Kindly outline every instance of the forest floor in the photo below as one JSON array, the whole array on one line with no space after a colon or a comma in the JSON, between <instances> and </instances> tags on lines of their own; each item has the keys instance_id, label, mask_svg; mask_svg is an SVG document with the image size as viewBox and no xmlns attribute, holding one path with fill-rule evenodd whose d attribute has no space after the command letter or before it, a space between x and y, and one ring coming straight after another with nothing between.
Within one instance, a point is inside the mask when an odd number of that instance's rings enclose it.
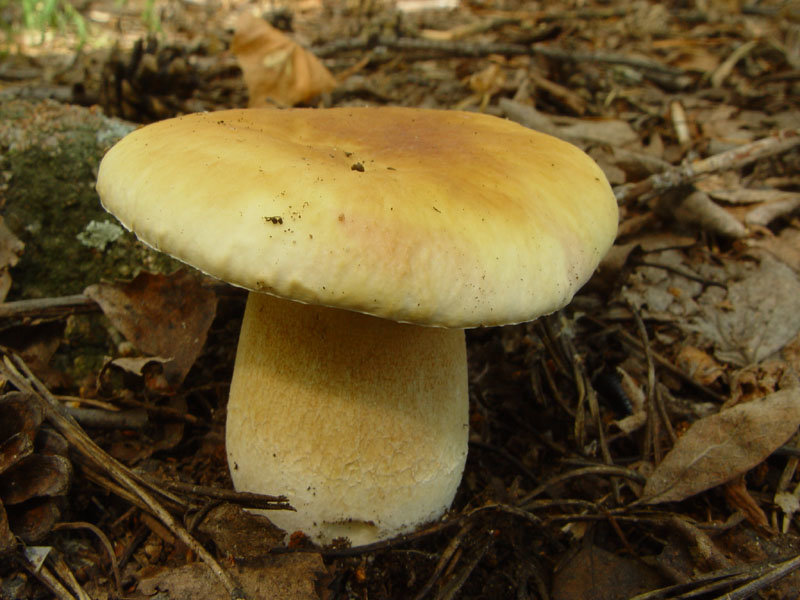
<instances>
[{"instance_id":1,"label":"forest floor","mask_svg":"<svg viewBox=\"0 0 800 600\"><path fill-rule=\"evenodd\" d=\"M800 433L800 5L796 2L679 1L529 2L522 0L403 1L335 0L157 0L153 3L88 0L76 4L86 30L83 40L74 29L7 32L0 53L0 99L73 104L139 124L200 110L292 104L315 106L393 105L478 111L510 119L578 145L598 162L612 185L621 209L618 240L592 279L565 309L529 324L469 330L470 436L466 471L451 510L442 520L410 535L365 547L316 547L295 536L291 542L241 507L281 508L282 502L233 493L223 444L226 401L245 293L194 275L141 273L132 281L84 281L71 288L25 294L21 237L36 230L0 232L0 321L0 379L5 391L0 408L0 598L226 598L243 589L249 598L396 599L797 599L800 586ZM8 179L0 189L0 207L27 183ZM178 317L191 326L182 337L159 335ZM287 57L309 65L310 78L286 67ZM16 5L4 5L4 18L20 20Z\"/></svg>"}]
</instances>

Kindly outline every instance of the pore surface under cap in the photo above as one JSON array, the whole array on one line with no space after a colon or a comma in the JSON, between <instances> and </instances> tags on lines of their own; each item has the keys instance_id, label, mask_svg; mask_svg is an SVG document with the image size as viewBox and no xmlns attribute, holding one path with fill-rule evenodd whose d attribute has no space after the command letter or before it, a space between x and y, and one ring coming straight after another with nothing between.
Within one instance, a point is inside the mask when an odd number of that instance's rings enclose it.
<instances>
[{"instance_id":1,"label":"pore surface under cap","mask_svg":"<svg viewBox=\"0 0 800 600\"><path fill-rule=\"evenodd\" d=\"M104 206L145 242L223 280L251 289L305 302L343 308L422 325L465 327L526 321L565 305L590 275L615 238L618 206L602 171L588 156L570 144L495 117L470 113L398 108L340 108L336 109L252 109L193 114L156 123L133 132L108 152L100 167L97 188Z\"/></svg>"}]
</instances>

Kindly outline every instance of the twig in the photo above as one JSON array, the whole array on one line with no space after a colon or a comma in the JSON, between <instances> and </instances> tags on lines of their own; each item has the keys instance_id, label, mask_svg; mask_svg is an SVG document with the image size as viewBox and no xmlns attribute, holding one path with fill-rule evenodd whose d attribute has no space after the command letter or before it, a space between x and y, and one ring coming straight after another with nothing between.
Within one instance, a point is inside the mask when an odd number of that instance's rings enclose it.
<instances>
[{"instance_id":1,"label":"twig","mask_svg":"<svg viewBox=\"0 0 800 600\"><path fill-rule=\"evenodd\" d=\"M135 552L143 542L147 539L150 534L150 529L146 524L140 523L120 555L119 560L119 568L124 568Z\"/></svg>"},{"instance_id":2,"label":"twig","mask_svg":"<svg viewBox=\"0 0 800 600\"><path fill-rule=\"evenodd\" d=\"M654 361L658 363L660 367L665 369L689 385L716 401L721 403L727 401L726 397L716 392L707 386L693 379L674 365L672 362L655 351L651 349L651 355ZM624 343L643 353L644 349L640 340L621 328L616 328L612 330L620 339ZM609 329L609 325L599 319L589 316L583 316L605 329Z\"/></svg>"},{"instance_id":3,"label":"twig","mask_svg":"<svg viewBox=\"0 0 800 600\"><path fill-rule=\"evenodd\" d=\"M612 476L620 476L634 481L641 484L646 483L646 478L637 472L621 467L606 465L598 465L596 466L573 470L554 477L545 482L530 492L518 501L517 505L521 507L526 508L530 501L554 485L570 479L589 475Z\"/></svg>"},{"instance_id":4,"label":"twig","mask_svg":"<svg viewBox=\"0 0 800 600\"><path fill-rule=\"evenodd\" d=\"M489 550L494 540L490 536L485 542L479 545L477 550L474 554L450 580L445 584L437 595L435 600L452 600L458 593L475 568Z\"/></svg>"},{"instance_id":5,"label":"twig","mask_svg":"<svg viewBox=\"0 0 800 600\"><path fill-rule=\"evenodd\" d=\"M38 566L31 561L22 551L15 556L23 566L50 590L58 600L76 600L74 596L68 591L45 565Z\"/></svg>"},{"instance_id":6,"label":"twig","mask_svg":"<svg viewBox=\"0 0 800 600\"><path fill-rule=\"evenodd\" d=\"M100 311L99 306L92 300L86 296L80 294L71 296L37 299L22 300L10 302L0 303L0 318L50 317L89 312Z\"/></svg>"},{"instance_id":7,"label":"twig","mask_svg":"<svg viewBox=\"0 0 800 600\"><path fill-rule=\"evenodd\" d=\"M170 406L157 406L128 397L124 396L115 399L121 404L137 408L142 409L148 413L153 415L167 418L171 420L178 420L183 421L191 425L198 425L203 423L202 419L188 412L182 411Z\"/></svg>"},{"instance_id":8,"label":"twig","mask_svg":"<svg viewBox=\"0 0 800 600\"><path fill-rule=\"evenodd\" d=\"M718 596L713 600L742 600L800 567L800 555L779 563L771 561L754 565L741 565L709 572L689 581L651 591L635 596L630 600L675 600L682 599L687 600L700 597L707 598L709 593L728 590L725 594ZM730 591L731 586L740 584L749 580L748 584Z\"/></svg>"},{"instance_id":9,"label":"twig","mask_svg":"<svg viewBox=\"0 0 800 600\"><path fill-rule=\"evenodd\" d=\"M239 492L231 490L167 480L159 480L152 477L144 476L155 486L165 488L184 495L221 500L254 508L270 510L296 510L288 504L288 499L284 496L275 496L246 492Z\"/></svg>"},{"instance_id":10,"label":"twig","mask_svg":"<svg viewBox=\"0 0 800 600\"><path fill-rule=\"evenodd\" d=\"M424 585L414 597L414 600L422 600L430 591L441 576L445 569L453 558L465 537L470 531L474 524L470 522L466 522L461 528L452 538L445 549L440 556L434 571Z\"/></svg>"},{"instance_id":11,"label":"twig","mask_svg":"<svg viewBox=\"0 0 800 600\"><path fill-rule=\"evenodd\" d=\"M89 460L84 457L80 456L76 459L81 462L82 473L91 481L110 492L118 496L143 511L152 513L148 505L135 494L123 486L119 485L95 470L88 464ZM174 503L166 499L165 505L173 512L177 513L181 513L191 508L188 504L178 502Z\"/></svg>"},{"instance_id":12,"label":"twig","mask_svg":"<svg viewBox=\"0 0 800 600\"><path fill-rule=\"evenodd\" d=\"M687 599L703 596L708 593L719 591L749 579L743 567L735 570L727 569L721 572L712 572L691 580L637 595L629 600L675 600L679 598Z\"/></svg>"},{"instance_id":13,"label":"twig","mask_svg":"<svg viewBox=\"0 0 800 600\"><path fill-rule=\"evenodd\" d=\"M62 522L54 525L53 530L73 529L87 529L95 534L101 542L109 557L109 560L118 596L121 597L122 593L121 579L113 547L109 539L99 528L92 524L87 522Z\"/></svg>"},{"instance_id":14,"label":"twig","mask_svg":"<svg viewBox=\"0 0 800 600\"><path fill-rule=\"evenodd\" d=\"M548 58L571 62L601 63L627 66L642 70L655 72L674 77L685 75L683 70L665 65L649 59L609 52L587 52L562 49L535 43L530 49L531 54L544 56Z\"/></svg>"},{"instance_id":15,"label":"twig","mask_svg":"<svg viewBox=\"0 0 800 600\"><path fill-rule=\"evenodd\" d=\"M380 47L396 50L434 52L450 56L473 57L482 57L494 54L510 56L527 55L537 55L566 62L578 62L599 63L628 66L673 77L685 75L684 71L649 59L608 52L589 52L556 48L542 44L531 45L500 43L482 43L434 40L404 37L380 36L376 37L338 40L312 49L314 54L323 59L342 52L358 50L362 51Z\"/></svg>"},{"instance_id":16,"label":"twig","mask_svg":"<svg viewBox=\"0 0 800 600\"><path fill-rule=\"evenodd\" d=\"M656 393L655 397L658 411L671 442L674 445L677 441L677 436L668 415L664 399L664 394L669 394L668 390L664 384L658 382L656 385Z\"/></svg>"},{"instance_id":17,"label":"twig","mask_svg":"<svg viewBox=\"0 0 800 600\"><path fill-rule=\"evenodd\" d=\"M655 262L651 262L641 259L635 258L629 263L633 266L647 267L664 270L675 274L695 282L702 284L703 288L714 286L727 290L727 285L723 283L714 281L676 267L670 265L662 264Z\"/></svg>"},{"instance_id":18,"label":"twig","mask_svg":"<svg viewBox=\"0 0 800 600\"><path fill-rule=\"evenodd\" d=\"M532 481L535 483L538 479L535 474L518 459L506 450L486 443L475 440L469 440L469 446L472 447L477 448L498 454L507 461L512 464Z\"/></svg>"},{"instance_id":19,"label":"twig","mask_svg":"<svg viewBox=\"0 0 800 600\"><path fill-rule=\"evenodd\" d=\"M658 424L659 416L656 411L655 395L656 391L655 365L653 360L646 328L642 319L637 310L632 305L631 309L644 353L647 366L647 432L643 454L645 459L649 458L651 449L657 465L661 462L662 457Z\"/></svg>"},{"instance_id":20,"label":"twig","mask_svg":"<svg viewBox=\"0 0 800 600\"><path fill-rule=\"evenodd\" d=\"M148 417L146 411L139 409L120 411L114 411L95 409L68 407L64 409L79 423L83 426L88 427L112 429L143 429L148 423Z\"/></svg>"},{"instance_id":21,"label":"twig","mask_svg":"<svg viewBox=\"0 0 800 600\"><path fill-rule=\"evenodd\" d=\"M319 57L324 58L343 52L352 51L363 51L381 47L398 50L407 50L433 52L454 56L471 57L481 57L496 54L509 56L526 55L531 53L529 46L518 44L494 43L485 44L469 42L431 40L399 37L379 36L380 37L345 39L338 40L312 49L313 53Z\"/></svg>"},{"instance_id":22,"label":"twig","mask_svg":"<svg viewBox=\"0 0 800 600\"><path fill-rule=\"evenodd\" d=\"M743 600L750 597L754 593L764 589L768 585L787 575L800 567L800 555L776 565L768 572L747 584L736 589L722 596L717 597L715 600Z\"/></svg>"},{"instance_id":23,"label":"twig","mask_svg":"<svg viewBox=\"0 0 800 600\"><path fill-rule=\"evenodd\" d=\"M638 199L644 200L672 189L689 184L716 171L738 169L759 159L783 153L800 144L800 129L784 129L772 135L704 159L680 165L660 173L655 174L637 183L625 184L614 187L614 193L619 203L623 204Z\"/></svg>"},{"instance_id":24,"label":"twig","mask_svg":"<svg viewBox=\"0 0 800 600\"><path fill-rule=\"evenodd\" d=\"M81 586L59 552L53 551L48 554L48 560L50 561L55 572L60 578L71 590L79 600L92 600Z\"/></svg>"},{"instance_id":25,"label":"twig","mask_svg":"<svg viewBox=\"0 0 800 600\"><path fill-rule=\"evenodd\" d=\"M123 465L103 451L80 427L69 415L64 408L42 383L33 374L21 358L3 348L3 360L0 369L9 381L19 389L36 395L41 399L48 420L80 454L97 464L123 486L134 494L202 560L206 563L227 590L231 598L236 600L246 598L241 586L231 575L227 573L210 553L141 485L135 480L135 476Z\"/></svg>"},{"instance_id":26,"label":"twig","mask_svg":"<svg viewBox=\"0 0 800 600\"><path fill-rule=\"evenodd\" d=\"M710 77L713 88L721 88L724 82L733 70L736 64L756 47L758 43L755 39L744 43L734 50L728 58L714 70Z\"/></svg>"}]
</instances>

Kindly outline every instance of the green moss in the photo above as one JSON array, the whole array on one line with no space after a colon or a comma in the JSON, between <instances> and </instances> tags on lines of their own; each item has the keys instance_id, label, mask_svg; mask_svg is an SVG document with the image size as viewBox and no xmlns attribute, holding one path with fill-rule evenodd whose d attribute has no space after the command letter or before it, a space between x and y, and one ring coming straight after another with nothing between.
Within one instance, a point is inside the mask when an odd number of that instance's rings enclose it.
<instances>
[{"instance_id":1,"label":"green moss","mask_svg":"<svg viewBox=\"0 0 800 600\"><path fill-rule=\"evenodd\" d=\"M178 267L176 262L139 244L128 232L107 244L85 244L89 223L117 223L102 207L94 188L97 168L104 153L113 143L132 130L134 126L79 107L66 106L53 102L9 101L0 104L0 167L5 183L0 193L4 199L2 210L7 226L26 244L21 260L12 271L13 284L9 299L45 297L79 293L88 285L99 281L130 278L142 269L168 273Z\"/></svg>"}]
</instances>

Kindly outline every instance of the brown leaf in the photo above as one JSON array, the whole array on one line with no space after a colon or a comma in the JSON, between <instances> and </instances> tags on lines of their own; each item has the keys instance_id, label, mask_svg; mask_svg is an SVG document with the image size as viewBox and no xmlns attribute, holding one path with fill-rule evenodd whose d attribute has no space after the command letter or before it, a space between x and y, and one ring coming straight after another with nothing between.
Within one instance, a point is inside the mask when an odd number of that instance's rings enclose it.
<instances>
[{"instance_id":1,"label":"brown leaf","mask_svg":"<svg viewBox=\"0 0 800 600\"><path fill-rule=\"evenodd\" d=\"M672 201L669 202L670 206L664 208L672 213L673 217L679 222L698 228L702 231L716 233L726 237L737 239L747 236L747 229L739 220L719 205L713 202L705 192L697 191L682 199L676 206L672 206Z\"/></svg>"},{"instance_id":2,"label":"brown leaf","mask_svg":"<svg viewBox=\"0 0 800 600\"><path fill-rule=\"evenodd\" d=\"M241 558L248 558L267 555L272 548L281 544L286 533L271 523L267 517L246 510L239 506L227 502L211 510L198 527L199 531L213 539L218 550L225 555Z\"/></svg>"},{"instance_id":3,"label":"brown leaf","mask_svg":"<svg viewBox=\"0 0 800 600\"><path fill-rule=\"evenodd\" d=\"M10 529L7 515L2 503L0 501L0 556L10 551L16 544L15 538Z\"/></svg>"},{"instance_id":4,"label":"brown leaf","mask_svg":"<svg viewBox=\"0 0 800 600\"><path fill-rule=\"evenodd\" d=\"M200 353L205 342L207 333L215 315L217 301L214 293L202 287L194 276L182 270L168 276L142 273L129 283L119 285L99 284L89 286L84 293L98 303L107 317L138 350L152 356L167 357L171 360L163 364L163 378L155 377L148 379L149 388L168 393L177 389Z\"/></svg>"},{"instance_id":5,"label":"brown leaf","mask_svg":"<svg viewBox=\"0 0 800 600\"><path fill-rule=\"evenodd\" d=\"M15 236L8 228L5 224L2 216L0 216L0 303L4 300L11 286L11 279L9 269L17 264L20 255L24 248L24 243Z\"/></svg>"},{"instance_id":6,"label":"brown leaf","mask_svg":"<svg viewBox=\"0 0 800 600\"><path fill-rule=\"evenodd\" d=\"M320 573L324 573L325 567L319 554L304 553L264 557L259 565L253 561L245 565L236 565L231 569L241 583L248 598L272 598L284 600L319 600L315 588L315 583ZM159 591L167 593L170 600L193 600L200 598L207 600L228 600L230 596L219 581L204 564L193 563L176 568L165 569L156 575L140 580L137 592L150 596Z\"/></svg>"},{"instance_id":7,"label":"brown leaf","mask_svg":"<svg viewBox=\"0 0 800 600\"><path fill-rule=\"evenodd\" d=\"M743 513L748 522L755 527L760 529L764 532L770 532L770 527L767 517L763 510L757 503L747 489L744 476L739 476L724 486L724 495L730 507Z\"/></svg>"},{"instance_id":8,"label":"brown leaf","mask_svg":"<svg viewBox=\"0 0 800 600\"><path fill-rule=\"evenodd\" d=\"M696 421L679 440L648 478L644 491L645 502L652 503L679 501L726 482L756 466L794 434L800 424L800 389L787 389L772 394L764 398L736 406Z\"/></svg>"},{"instance_id":9,"label":"brown leaf","mask_svg":"<svg viewBox=\"0 0 800 600\"><path fill-rule=\"evenodd\" d=\"M724 371L717 361L707 353L696 347L692 346L684 346L680 350L676 359L677 366L685 373L694 380L704 385L710 385L724 375Z\"/></svg>"},{"instance_id":10,"label":"brown leaf","mask_svg":"<svg viewBox=\"0 0 800 600\"><path fill-rule=\"evenodd\" d=\"M553 600L622 600L661 586L663 582L657 572L634 558L621 557L595 546L586 546L559 569L554 577L552 595Z\"/></svg>"},{"instance_id":11,"label":"brown leaf","mask_svg":"<svg viewBox=\"0 0 800 600\"><path fill-rule=\"evenodd\" d=\"M240 64L249 93L249 107L292 106L306 101L320 94L335 89L337 82L325 66L311 53L304 49L264 20L245 13L239 20L231 47Z\"/></svg>"},{"instance_id":12,"label":"brown leaf","mask_svg":"<svg viewBox=\"0 0 800 600\"><path fill-rule=\"evenodd\" d=\"M769 236L759 240L754 240L749 243L753 247L762 250L785 264L800 275L800 229L793 227L787 227L776 236Z\"/></svg>"},{"instance_id":13,"label":"brown leaf","mask_svg":"<svg viewBox=\"0 0 800 600\"><path fill-rule=\"evenodd\" d=\"M155 363L161 366L162 373L164 365L172 360L170 357L152 356L146 356L144 357L122 357L116 358L110 361L107 366L111 365L138 376L145 377L149 369Z\"/></svg>"},{"instance_id":14,"label":"brown leaf","mask_svg":"<svg viewBox=\"0 0 800 600\"><path fill-rule=\"evenodd\" d=\"M758 363L779 351L800 331L800 283L795 273L782 263L765 256L757 265L741 265L741 280L729 283L726 296L719 288L706 290L704 296L709 300L702 303L702 315L692 320L690 327L715 344L715 357L738 366L744 366ZM720 309L722 301L728 309Z\"/></svg>"}]
</instances>

